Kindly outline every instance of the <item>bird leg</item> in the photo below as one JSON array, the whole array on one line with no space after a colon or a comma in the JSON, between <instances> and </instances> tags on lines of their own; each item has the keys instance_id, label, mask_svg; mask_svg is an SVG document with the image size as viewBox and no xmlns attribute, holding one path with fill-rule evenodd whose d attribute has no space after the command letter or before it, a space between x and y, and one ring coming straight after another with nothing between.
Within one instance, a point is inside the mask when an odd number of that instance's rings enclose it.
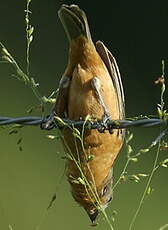
<instances>
[{"instance_id":1,"label":"bird leg","mask_svg":"<svg viewBox=\"0 0 168 230\"><path fill-rule=\"evenodd\" d=\"M108 121L109 121L111 116L110 116L107 106L105 104L101 94L100 91L101 86L100 83L99 79L96 77L94 77L91 81L91 85L92 87L95 91L96 96L100 105L102 106L104 114L103 113L101 124L100 122L100 127L98 129L99 132L104 132L107 128L112 135L112 129L109 129L108 126Z\"/></svg>"},{"instance_id":2,"label":"bird leg","mask_svg":"<svg viewBox=\"0 0 168 230\"><path fill-rule=\"evenodd\" d=\"M47 130L51 129L55 126L54 121L54 117L59 114L59 116L63 118L67 116L67 100L70 83L70 78L64 75L63 75L60 81L59 86L58 94L57 96L55 105L50 114L47 118L45 118L41 125L42 130L43 129L47 129Z\"/></svg>"}]
</instances>

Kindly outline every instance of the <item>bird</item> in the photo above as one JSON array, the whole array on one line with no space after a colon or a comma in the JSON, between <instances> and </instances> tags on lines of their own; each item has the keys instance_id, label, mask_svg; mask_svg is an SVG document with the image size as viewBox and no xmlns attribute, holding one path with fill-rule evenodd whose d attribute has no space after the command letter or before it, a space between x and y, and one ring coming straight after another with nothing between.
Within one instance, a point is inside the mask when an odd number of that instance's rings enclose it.
<instances>
[{"instance_id":1,"label":"bird","mask_svg":"<svg viewBox=\"0 0 168 230\"><path fill-rule=\"evenodd\" d=\"M62 119L64 118L76 121L89 119L99 121L105 126L110 119L115 120L122 120L125 116L125 108L124 93L119 69L116 61L113 55L106 47L103 42L98 41L94 44L91 35L86 14L79 6L74 4L68 5L63 4L58 11L58 16L62 24L68 39L69 43L68 63L59 83L58 92L53 110L55 115ZM83 127L79 129L65 126L61 131L62 141L65 151L68 155L66 158L66 175L71 188L72 196L77 203L84 208L93 224L96 223L99 213L107 207L113 197L113 168L115 160L124 142L124 129L106 130L102 131L95 129L88 130Z\"/></svg>"}]
</instances>

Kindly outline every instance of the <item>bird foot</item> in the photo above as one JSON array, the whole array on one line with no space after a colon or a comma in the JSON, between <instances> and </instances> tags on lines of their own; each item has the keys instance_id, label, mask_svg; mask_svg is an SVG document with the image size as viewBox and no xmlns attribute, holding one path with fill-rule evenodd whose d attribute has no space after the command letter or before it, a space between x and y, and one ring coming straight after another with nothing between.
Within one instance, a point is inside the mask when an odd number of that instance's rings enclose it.
<instances>
[{"instance_id":1,"label":"bird foot","mask_svg":"<svg viewBox=\"0 0 168 230\"><path fill-rule=\"evenodd\" d=\"M114 129L110 128L109 124L110 118L110 116L106 114L104 114L101 121L99 123L100 127L99 125L98 131L101 133L104 133L107 129L111 135L112 133L113 135L113 130Z\"/></svg>"},{"instance_id":2,"label":"bird foot","mask_svg":"<svg viewBox=\"0 0 168 230\"><path fill-rule=\"evenodd\" d=\"M42 128L40 129L50 130L54 128L55 127L54 118L56 114L54 113L56 112L50 112L52 113L45 118L44 119L42 122L40 127Z\"/></svg>"}]
</instances>

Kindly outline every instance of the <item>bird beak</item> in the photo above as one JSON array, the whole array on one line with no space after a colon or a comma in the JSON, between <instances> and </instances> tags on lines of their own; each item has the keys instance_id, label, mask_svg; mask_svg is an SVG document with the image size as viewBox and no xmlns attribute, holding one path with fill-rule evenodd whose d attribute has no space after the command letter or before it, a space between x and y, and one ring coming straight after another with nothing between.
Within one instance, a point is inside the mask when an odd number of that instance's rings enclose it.
<instances>
[{"instance_id":1,"label":"bird beak","mask_svg":"<svg viewBox=\"0 0 168 230\"><path fill-rule=\"evenodd\" d=\"M91 212L88 212L88 214L90 218L90 220L91 220L93 225L97 224L95 223L97 218L99 214L99 210L97 209Z\"/></svg>"}]
</instances>

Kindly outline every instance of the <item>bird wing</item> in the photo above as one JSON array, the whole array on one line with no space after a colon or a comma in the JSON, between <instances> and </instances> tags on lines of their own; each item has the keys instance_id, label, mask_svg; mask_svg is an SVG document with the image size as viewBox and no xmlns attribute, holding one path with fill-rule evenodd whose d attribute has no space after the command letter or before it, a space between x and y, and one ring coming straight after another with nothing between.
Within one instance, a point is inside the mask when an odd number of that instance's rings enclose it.
<instances>
[{"instance_id":1,"label":"bird wing","mask_svg":"<svg viewBox=\"0 0 168 230\"><path fill-rule=\"evenodd\" d=\"M125 105L124 92L123 88L120 74L118 66L116 61L114 57L111 53L103 43L104 42L98 41L96 43L96 49L104 63L110 75L115 89L117 94L118 102L120 113L120 119L123 119L125 115Z\"/></svg>"}]
</instances>

